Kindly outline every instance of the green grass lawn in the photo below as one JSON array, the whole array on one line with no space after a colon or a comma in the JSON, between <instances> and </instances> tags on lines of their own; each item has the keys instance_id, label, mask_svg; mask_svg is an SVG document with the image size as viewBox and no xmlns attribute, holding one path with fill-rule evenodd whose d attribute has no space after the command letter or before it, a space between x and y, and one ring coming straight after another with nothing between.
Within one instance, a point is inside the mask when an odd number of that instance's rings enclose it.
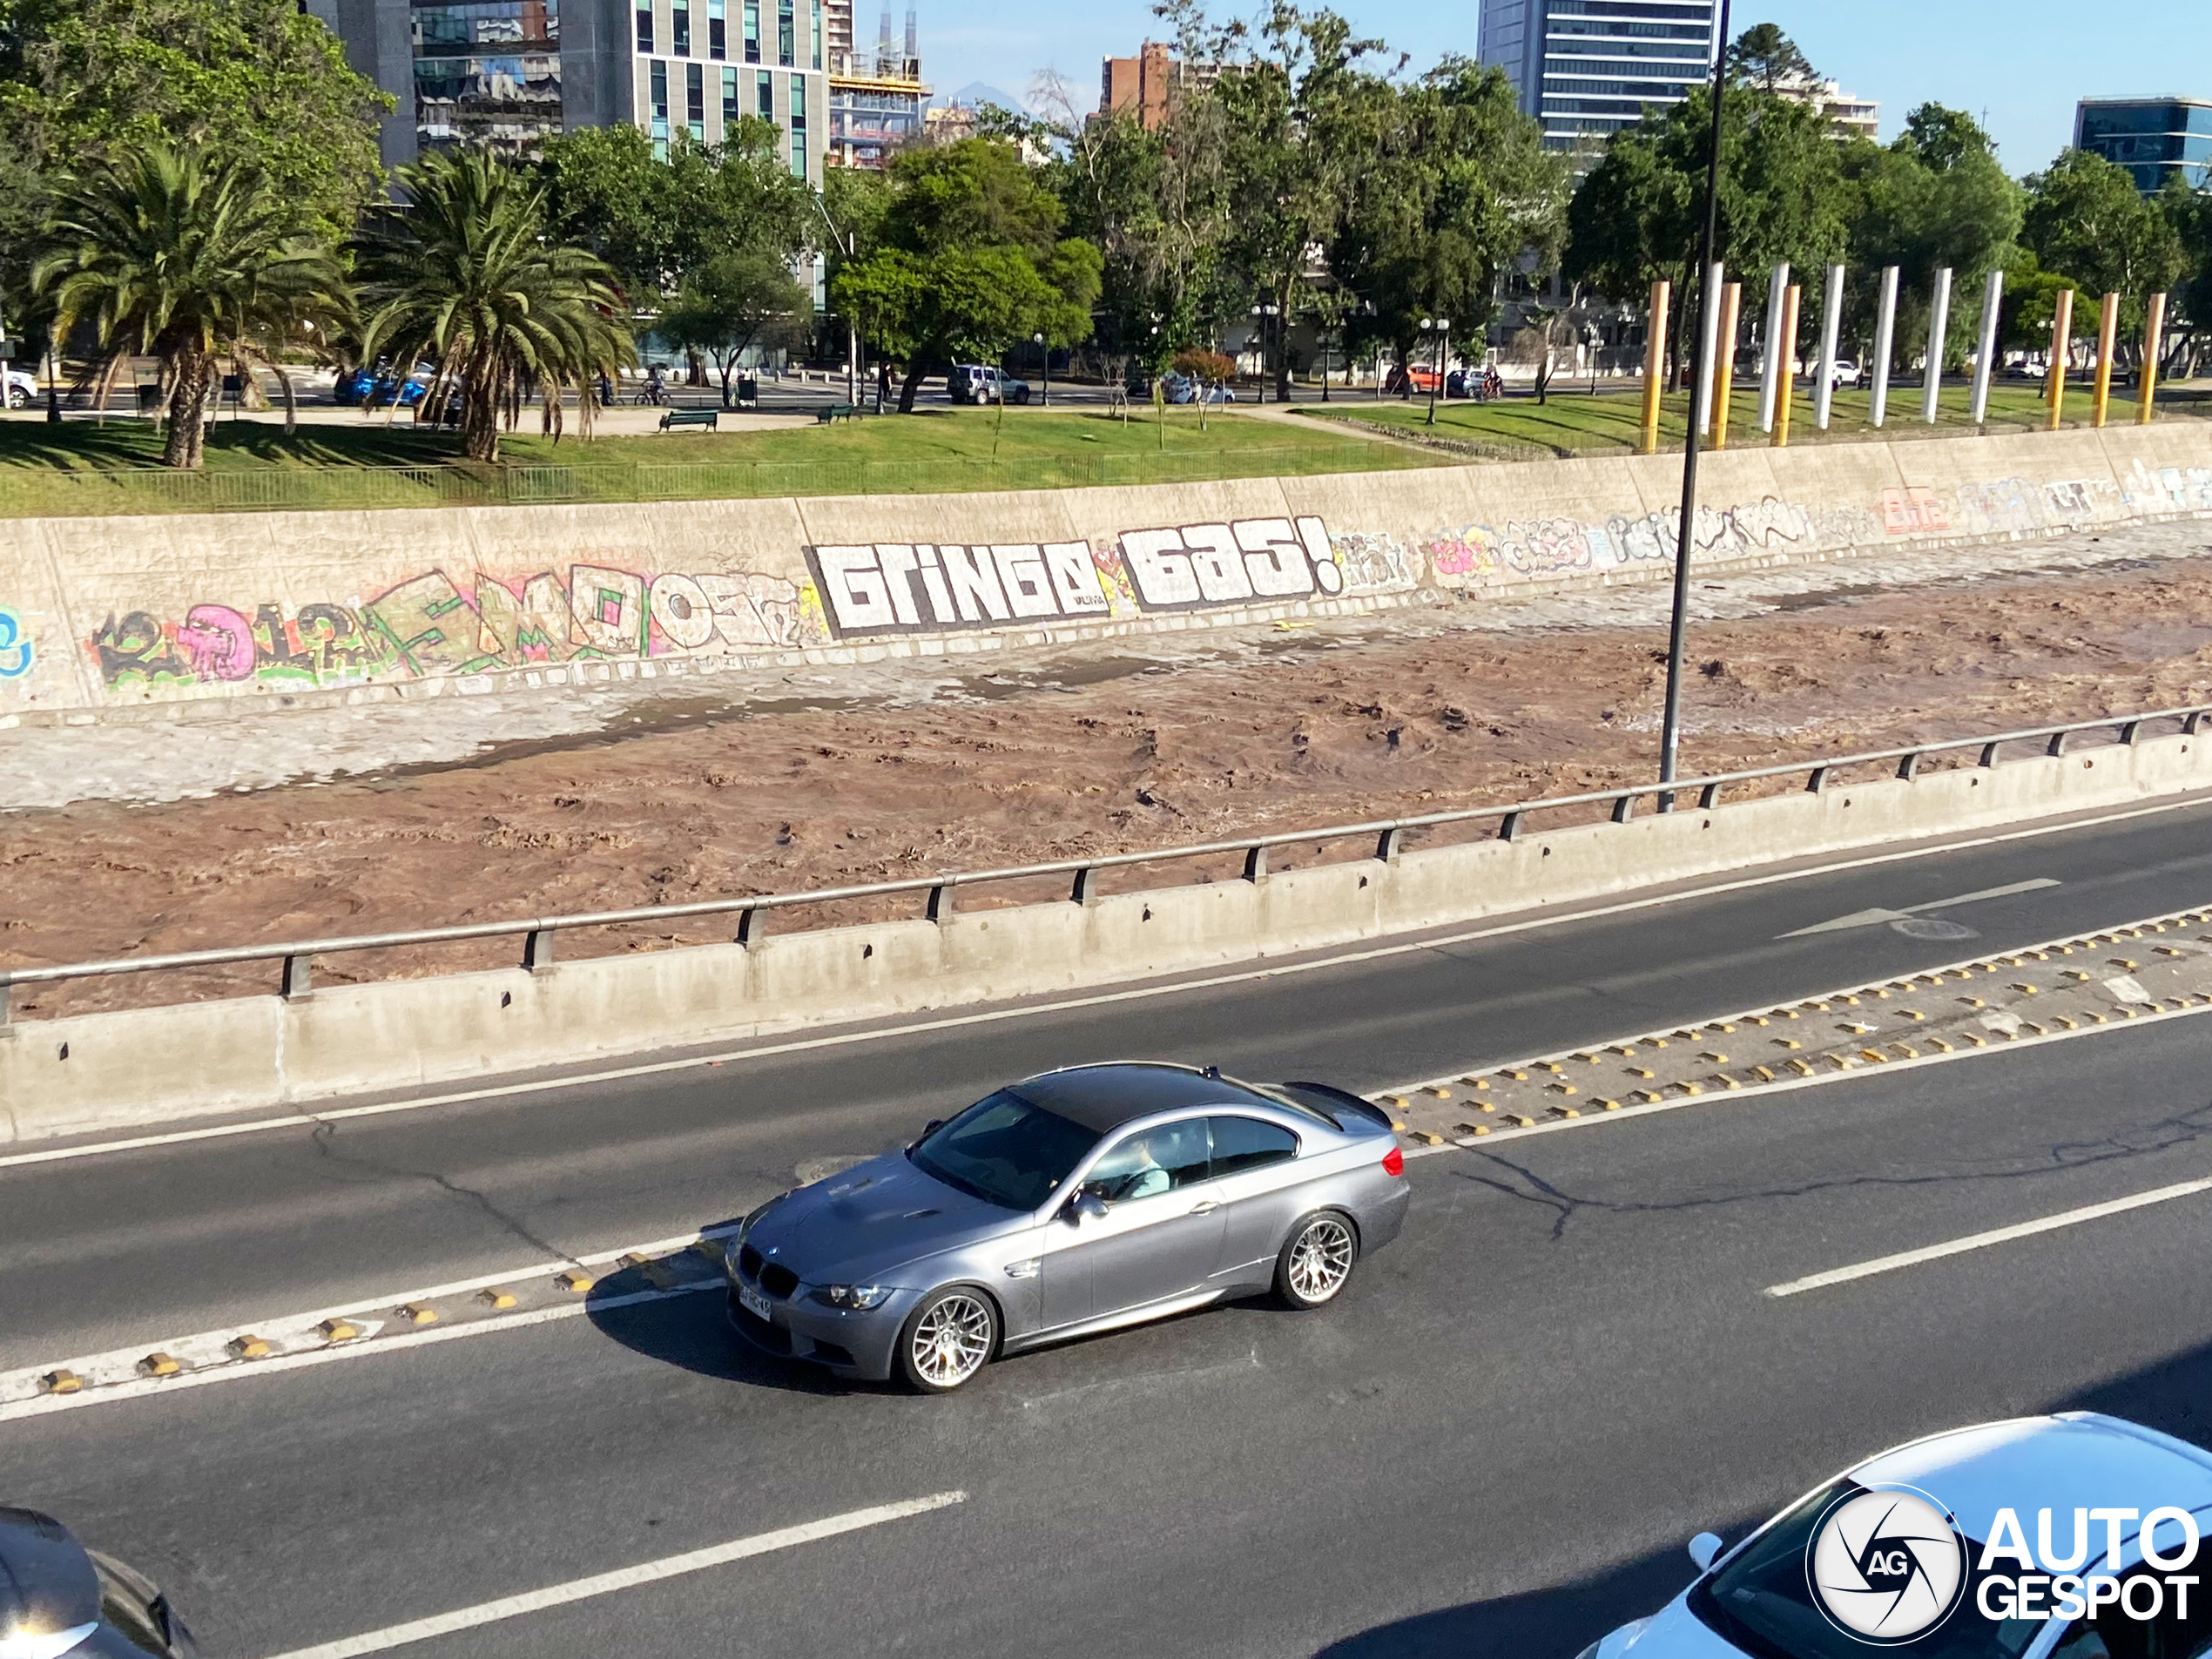
<instances>
[{"instance_id":1,"label":"green grass lawn","mask_svg":"<svg viewBox=\"0 0 2212 1659\"><path fill-rule=\"evenodd\" d=\"M1434 428L1428 427L1426 400L1344 402L1325 412L1308 404L1300 412L1324 419L1360 419L1467 446L1477 453L1521 456L1634 453L1641 438L1642 394L1554 390L1546 403L1520 395L1494 403L1439 402ZM1892 387L1885 425L1878 433L1868 424L1869 392L1847 388L1838 391L1826 434L1817 428L1812 389L1800 386L1792 399L1791 445L1885 438L1905 439L1973 431L1967 419L1971 388L1961 380L1942 388L1938 425L1932 429L1921 421L1921 390L1918 386ZM1991 431L2041 429L2046 408L2040 387L2015 381L1992 387L1989 411ZM1729 442L1737 448L1771 442L1758 428L1758 388L1755 379L1738 381L1731 403ZM1688 395L1671 394L1662 402L1661 448L1680 449L1688 421ZM2161 415L2212 415L2212 393L2192 388L2160 394ZM2087 388L2068 392L2066 427L2087 425L2092 402ZM2133 424L2137 405L2115 391L2107 421L2114 426Z\"/></svg>"},{"instance_id":2,"label":"green grass lawn","mask_svg":"<svg viewBox=\"0 0 2212 1659\"><path fill-rule=\"evenodd\" d=\"M0 422L0 515L115 513L270 507L355 507L523 501L708 499L793 495L896 494L1178 482L1447 465L1450 458L1331 429L1213 413L1202 431L1195 411L1174 410L1163 421L1145 409L1123 420L1106 412L944 410L794 428L745 430L740 415L718 430L551 440L525 429L505 440L501 467L466 463L453 436L415 429L408 421L304 426L288 440L275 424L220 421L207 441L203 474L161 470L159 435L145 421Z\"/></svg>"}]
</instances>

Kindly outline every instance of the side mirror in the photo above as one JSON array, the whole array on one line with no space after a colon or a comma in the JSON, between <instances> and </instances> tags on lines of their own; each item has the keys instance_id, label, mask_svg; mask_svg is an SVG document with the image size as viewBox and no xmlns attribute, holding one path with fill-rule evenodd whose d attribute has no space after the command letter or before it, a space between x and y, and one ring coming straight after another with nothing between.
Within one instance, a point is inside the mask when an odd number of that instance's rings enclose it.
<instances>
[{"instance_id":1,"label":"side mirror","mask_svg":"<svg viewBox=\"0 0 2212 1659\"><path fill-rule=\"evenodd\" d=\"M945 1119L930 1119L923 1127L920 1138L925 1138L943 1126Z\"/></svg>"},{"instance_id":2,"label":"side mirror","mask_svg":"<svg viewBox=\"0 0 2212 1659\"><path fill-rule=\"evenodd\" d=\"M1104 1217L1109 1212L1109 1207L1104 1200L1095 1192L1087 1189L1079 1190L1069 1202L1067 1213L1071 1223L1079 1224L1086 1218L1097 1219Z\"/></svg>"},{"instance_id":3,"label":"side mirror","mask_svg":"<svg viewBox=\"0 0 2212 1659\"><path fill-rule=\"evenodd\" d=\"M1701 1573L1709 1569L1712 1562L1720 1554L1723 1547L1723 1541L1720 1536L1710 1532L1701 1532L1693 1537L1688 1547L1688 1554Z\"/></svg>"}]
</instances>

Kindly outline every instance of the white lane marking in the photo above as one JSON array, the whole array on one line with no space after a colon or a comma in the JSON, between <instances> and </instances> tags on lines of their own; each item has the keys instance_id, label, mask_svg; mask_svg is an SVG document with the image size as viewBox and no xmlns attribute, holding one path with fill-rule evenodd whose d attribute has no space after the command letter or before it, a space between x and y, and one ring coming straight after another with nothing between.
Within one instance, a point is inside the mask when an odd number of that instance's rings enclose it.
<instances>
[{"instance_id":1,"label":"white lane marking","mask_svg":"<svg viewBox=\"0 0 2212 1659\"><path fill-rule=\"evenodd\" d=\"M642 1291L613 1297L586 1298L550 1307L303 1351L187 1371L168 1378L142 1378L70 1394L44 1394L0 1405L0 1422L254 1377L561 1321L584 1315L718 1289L719 1281L662 1290Z\"/></svg>"},{"instance_id":2,"label":"white lane marking","mask_svg":"<svg viewBox=\"0 0 2212 1659\"><path fill-rule=\"evenodd\" d=\"M968 1501L964 1491L955 1490L858 1510L570 1581L563 1584L496 1600L276 1656L274 1659L354 1659L460 1631L636 1588L959 1505Z\"/></svg>"},{"instance_id":3,"label":"white lane marking","mask_svg":"<svg viewBox=\"0 0 2212 1659\"><path fill-rule=\"evenodd\" d=\"M1951 1241L1876 1258L1767 1287L1764 1293L1771 1298L1785 1298L2090 1222L2094 1220L2212 1190L2212 1177L2179 1184L1958 1238Z\"/></svg>"},{"instance_id":4,"label":"white lane marking","mask_svg":"<svg viewBox=\"0 0 2212 1659\"><path fill-rule=\"evenodd\" d=\"M2006 897L2063 885L2056 879L2040 878L1977 892L1945 900L1924 902L1896 908L1871 908L1776 936L1784 940L1873 925L1889 921L1905 920L1920 912L1939 910L1997 898Z\"/></svg>"},{"instance_id":5,"label":"white lane marking","mask_svg":"<svg viewBox=\"0 0 2212 1659\"><path fill-rule=\"evenodd\" d=\"M531 1326L586 1313L718 1289L719 1279L695 1285L578 1301L546 1309L503 1315L250 1361L236 1361L162 1379L142 1378L64 1395L50 1394L0 1405L0 1422L219 1382L233 1381L361 1356ZM1723 1094L1669 1099L1602 1114L1497 1131L1476 1142L1402 1149L1406 1159L1491 1148L1519 1138L1591 1129L1691 1107L1741 1106L1806 1089L1847 1083L1929 1066L2012 1053L2042 1045L2144 1028L2156 1023L2212 1013L2212 1006L2144 1015L2131 1021L2018 1039L2000 1047L1973 1049L1764 1084ZM461 1283L475 1285L510 1281L545 1269L542 1263L521 1274L496 1275ZM402 1295L351 1304L349 1309L394 1305L416 1298ZM577 1259L588 1263L616 1259L629 1250L597 1252ZM629 1248L641 1252L690 1242L689 1237ZM180 1344L138 1344L132 1352Z\"/></svg>"},{"instance_id":6,"label":"white lane marking","mask_svg":"<svg viewBox=\"0 0 2212 1659\"><path fill-rule=\"evenodd\" d=\"M0 1156L0 1170L487 1100L572 1089L722 1063L731 1063L1202 990L1384 959L1838 873L2032 839L2211 805L2200 795L2107 814L1961 840L1711 885L1549 916L1541 916L1406 943L1366 948L1303 961L1021 1007L1002 1008L864 1031L810 1038L577 1075L329 1110L300 1110L281 1116Z\"/></svg>"}]
</instances>

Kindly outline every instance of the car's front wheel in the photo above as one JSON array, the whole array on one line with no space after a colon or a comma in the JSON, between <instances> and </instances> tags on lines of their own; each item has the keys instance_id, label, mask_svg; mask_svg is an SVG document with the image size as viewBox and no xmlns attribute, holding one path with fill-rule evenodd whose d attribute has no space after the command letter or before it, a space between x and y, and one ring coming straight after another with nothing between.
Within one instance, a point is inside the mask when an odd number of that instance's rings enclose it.
<instances>
[{"instance_id":1,"label":"car's front wheel","mask_svg":"<svg viewBox=\"0 0 2212 1659\"><path fill-rule=\"evenodd\" d=\"M1357 1234L1347 1217L1334 1211L1322 1211L1305 1218L1294 1228L1278 1256L1274 1287L1280 1300L1298 1311L1317 1308L1333 1299L1349 1279L1358 1257Z\"/></svg>"},{"instance_id":2,"label":"car's front wheel","mask_svg":"<svg viewBox=\"0 0 2212 1659\"><path fill-rule=\"evenodd\" d=\"M11 409L22 409L28 407L30 400L29 395L20 387L9 387L6 392L6 407Z\"/></svg>"},{"instance_id":3,"label":"car's front wheel","mask_svg":"<svg viewBox=\"0 0 2212 1659\"><path fill-rule=\"evenodd\" d=\"M971 1288L957 1286L926 1297L904 1325L899 1340L897 1358L900 1372L909 1386L924 1393L948 1393L969 1381L995 1352L999 1335L998 1311L987 1296Z\"/></svg>"}]
</instances>

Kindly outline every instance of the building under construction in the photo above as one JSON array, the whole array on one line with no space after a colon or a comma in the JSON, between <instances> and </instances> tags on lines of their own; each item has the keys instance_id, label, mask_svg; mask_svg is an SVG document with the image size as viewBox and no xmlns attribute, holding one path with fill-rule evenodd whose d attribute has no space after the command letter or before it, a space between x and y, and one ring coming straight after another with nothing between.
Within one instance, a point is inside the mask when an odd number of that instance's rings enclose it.
<instances>
[{"instance_id":1,"label":"building under construction","mask_svg":"<svg viewBox=\"0 0 2212 1659\"><path fill-rule=\"evenodd\" d=\"M922 80L915 11L906 12L903 52L894 43L892 12L887 7L881 12L877 45L873 55L855 51L853 0L826 0L826 27L829 51L827 165L880 170L900 146L920 139L931 90Z\"/></svg>"}]
</instances>

